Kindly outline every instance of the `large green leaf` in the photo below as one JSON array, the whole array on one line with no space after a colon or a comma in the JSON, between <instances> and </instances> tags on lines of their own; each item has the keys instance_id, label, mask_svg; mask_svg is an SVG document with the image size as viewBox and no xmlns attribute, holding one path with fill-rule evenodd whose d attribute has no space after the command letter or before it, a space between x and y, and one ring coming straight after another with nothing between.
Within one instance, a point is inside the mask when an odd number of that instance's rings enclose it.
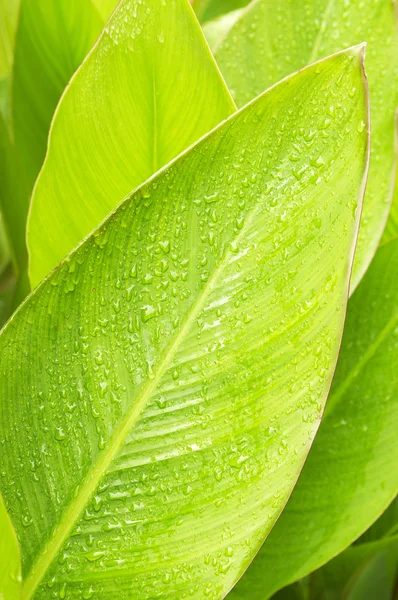
<instances>
[{"instance_id":1,"label":"large green leaf","mask_svg":"<svg viewBox=\"0 0 398 600\"><path fill-rule=\"evenodd\" d=\"M0 596L1 600L17 600L20 596L22 576L21 575L21 568L19 550L17 539L6 509L3 499L0 494Z\"/></svg>"},{"instance_id":2,"label":"large green leaf","mask_svg":"<svg viewBox=\"0 0 398 600\"><path fill-rule=\"evenodd\" d=\"M41 284L8 323L0 337L1 368L0 387L0 444L7 444L7 453L0 453L1 486L21 543L24 579L22 599L64 597L107 599L222 598L246 567L284 505L306 457L321 416L338 353L367 162L367 131L358 125L367 121L367 98L361 64L361 47L331 57L283 82L231 118L130 196ZM332 102L339 105L325 136L323 124Z\"/></svg>"},{"instance_id":3,"label":"large green leaf","mask_svg":"<svg viewBox=\"0 0 398 600\"><path fill-rule=\"evenodd\" d=\"M170 0L162 2L123 0L113 14L98 42L74 77L58 108L50 134L49 151L32 199L28 233L31 283L33 287L108 214L124 196L234 111L235 107L201 32L199 25L187 0Z\"/></svg>"},{"instance_id":4,"label":"large green leaf","mask_svg":"<svg viewBox=\"0 0 398 600\"><path fill-rule=\"evenodd\" d=\"M398 493L398 441L396 433L398 418L398 379L396 366L398 359L397 327L398 313L398 238L380 248L365 277L350 301L340 356L324 419L297 485L281 517L250 568L231 594L231 598L246 598L250 589L250 598L264 600L278 589L304 576L329 560L350 544L373 522Z\"/></svg>"},{"instance_id":5,"label":"large green leaf","mask_svg":"<svg viewBox=\"0 0 398 600\"><path fill-rule=\"evenodd\" d=\"M369 80L371 100L372 136L370 169L351 288L355 289L374 255L383 231L389 210L396 166L394 140L394 117L398 102L398 42L395 6L391 0L364 0L360 2L343 0L285 0L281 2L270 0L254 0L230 30L216 49L215 55L238 106L242 106L253 97L288 74L321 57L353 44L368 41L367 73ZM325 129L329 125L326 118Z\"/></svg>"}]
</instances>

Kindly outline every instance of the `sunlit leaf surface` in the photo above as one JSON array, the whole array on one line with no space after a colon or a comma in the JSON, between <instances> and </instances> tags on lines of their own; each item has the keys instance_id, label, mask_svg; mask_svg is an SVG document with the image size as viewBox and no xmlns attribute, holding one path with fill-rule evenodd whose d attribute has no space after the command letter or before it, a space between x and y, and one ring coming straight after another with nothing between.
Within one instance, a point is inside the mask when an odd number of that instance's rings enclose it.
<instances>
[{"instance_id":1,"label":"sunlit leaf surface","mask_svg":"<svg viewBox=\"0 0 398 600\"><path fill-rule=\"evenodd\" d=\"M201 22L206 22L228 13L246 6L249 2L249 0L192 0L193 6L198 17Z\"/></svg>"},{"instance_id":2,"label":"sunlit leaf surface","mask_svg":"<svg viewBox=\"0 0 398 600\"><path fill-rule=\"evenodd\" d=\"M0 598L3 600L19 600L21 589L21 569L18 543L16 538L15 533L5 507L3 499L0 494Z\"/></svg>"},{"instance_id":3,"label":"sunlit leaf surface","mask_svg":"<svg viewBox=\"0 0 398 600\"><path fill-rule=\"evenodd\" d=\"M129 197L36 290L4 328L0 338L0 444L7 442L7 453L0 453L1 487L23 548L23 600L61 597L109 600L168 598L222 598L241 575L281 511L296 480L317 429L337 359L367 163L367 117L367 97L362 68L362 48L357 47L298 73L236 114ZM332 102L339 104L326 135L322 125ZM309 149L310 165L302 159L304 147Z\"/></svg>"},{"instance_id":4,"label":"sunlit leaf surface","mask_svg":"<svg viewBox=\"0 0 398 600\"><path fill-rule=\"evenodd\" d=\"M201 32L199 25L187 0L169 0L162 2L124 0L110 18L97 44L73 79L58 108L50 134L49 151L32 199L28 233L31 284L35 286L70 251L132 190L234 111L235 107Z\"/></svg>"},{"instance_id":5,"label":"sunlit leaf surface","mask_svg":"<svg viewBox=\"0 0 398 600\"><path fill-rule=\"evenodd\" d=\"M351 287L351 291L355 288L369 265L381 238L389 211L396 167L396 148L394 142L394 117L398 104L398 44L397 23L394 3L389 0L364 0L360 2L341 0L286 0L282 1L266 0L255 0L216 47L215 55L237 104L241 106L286 75L321 57L356 43L367 42L367 74L369 79L371 102L372 136L370 170ZM325 120L326 131L333 112L338 108L337 104L330 107L331 113Z\"/></svg>"},{"instance_id":6,"label":"sunlit leaf surface","mask_svg":"<svg viewBox=\"0 0 398 600\"><path fill-rule=\"evenodd\" d=\"M231 599L246 599L248 592L253 600L268 598L274 591L304 576L328 561L354 541L380 514L396 495L398 487L398 440L396 435L398 419L398 278L398 238L380 248L363 281L350 300L341 351L331 392L321 426L299 480L282 515L250 568L230 595Z\"/></svg>"}]
</instances>

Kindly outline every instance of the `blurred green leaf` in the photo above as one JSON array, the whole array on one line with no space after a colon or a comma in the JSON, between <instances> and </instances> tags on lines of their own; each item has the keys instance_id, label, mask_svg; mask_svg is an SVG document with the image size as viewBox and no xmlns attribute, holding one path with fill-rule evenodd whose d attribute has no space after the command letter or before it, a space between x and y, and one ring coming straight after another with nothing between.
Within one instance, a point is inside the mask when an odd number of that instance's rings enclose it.
<instances>
[{"instance_id":1,"label":"blurred green leaf","mask_svg":"<svg viewBox=\"0 0 398 600\"><path fill-rule=\"evenodd\" d=\"M395 184L392 203L391 209L385 230L383 236L382 241L383 243L387 242L391 239L398 236L398 172L396 172ZM396 141L397 148L398 146L398 138ZM398 150L397 153L398 156Z\"/></svg>"},{"instance_id":2,"label":"blurred green leaf","mask_svg":"<svg viewBox=\"0 0 398 600\"><path fill-rule=\"evenodd\" d=\"M363 544L351 546L329 563L313 574L312 591L309 600L339 600L343 599L350 600L392 600L394 586L396 582L398 571L398 536Z\"/></svg>"},{"instance_id":3,"label":"blurred green leaf","mask_svg":"<svg viewBox=\"0 0 398 600\"><path fill-rule=\"evenodd\" d=\"M123 0L113 14L96 45L74 77L59 106L51 129L48 154L33 196L28 228L29 270L31 285L35 286L132 190L234 111L235 107L187 0L174 0L167 3L146 1Z\"/></svg>"},{"instance_id":4,"label":"blurred green leaf","mask_svg":"<svg viewBox=\"0 0 398 600\"><path fill-rule=\"evenodd\" d=\"M11 264L11 261L9 245L6 233L4 227L2 216L0 212L0 330L11 313L14 282L14 276Z\"/></svg>"},{"instance_id":5,"label":"blurred green leaf","mask_svg":"<svg viewBox=\"0 0 398 600\"><path fill-rule=\"evenodd\" d=\"M398 45L397 24L394 4L389 0L363 0L360 4L343 0L302 0L287 0L280 2L269 0L255 0L232 27L215 50L215 56L235 100L241 106L288 74L330 53L363 41L368 42L367 72L370 87L372 134L370 170L351 286L352 292L365 272L378 246L389 212L396 167L396 149L394 145L394 117L398 104ZM328 126L333 113L339 107L331 102L330 115L325 119L324 134L328 136Z\"/></svg>"},{"instance_id":6,"label":"blurred green leaf","mask_svg":"<svg viewBox=\"0 0 398 600\"><path fill-rule=\"evenodd\" d=\"M221 39L226 36L228 32L240 17L241 17L243 9L238 9L221 16L204 24L202 28L210 48L212 48L219 44Z\"/></svg>"},{"instance_id":7,"label":"blurred green leaf","mask_svg":"<svg viewBox=\"0 0 398 600\"><path fill-rule=\"evenodd\" d=\"M15 35L17 24L18 15L20 0L0 0L0 79L7 77L11 71L13 59Z\"/></svg>"},{"instance_id":8,"label":"blurred green leaf","mask_svg":"<svg viewBox=\"0 0 398 600\"><path fill-rule=\"evenodd\" d=\"M94 596L111 600L224 596L249 563L283 507L302 466L317 429L337 359L342 330L367 165L367 130L357 126L367 119L367 92L362 67L363 47L356 47L304 70L269 91L220 126L127 198L28 298L0 334L0 446L7 439L7 453L0 453L1 486L21 543L24 578L22 600ZM289 161L290 154L307 143L307 130L320 132L332 96L342 108L335 113L327 137L315 135L310 154L324 157L322 182L305 168L305 160ZM352 86L362 91L352 97Z\"/></svg>"},{"instance_id":9,"label":"blurred green leaf","mask_svg":"<svg viewBox=\"0 0 398 600\"><path fill-rule=\"evenodd\" d=\"M1 495L0 496L0 587L0 596L1 600L19 600L21 589L21 570L19 550L17 539Z\"/></svg>"},{"instance_id":10,"label":"blurred green leaf","mask_svg":"<svg viewBox=\"0 0 398 600\"><path fill-rule=\"evenodd\" d=\"M13 264L14 270L17 273L23 269L26 262L25 227L23 218L20 216L26 214L27 189L21 164L11 137L9 124L0 113L0 207L3 219L3 229L8 240L10 255Z\"/></svg>"},{"instance_id":11,"label":"blurred green leaf","mask_svg":"<svg viewBox=\"0 0 398 600\"><path fill-rule=\"evenodd\" d=\"M93 3L97 9L100 15L104 22L107 20L117 5L119 1L120 0L92 0Z\"/></svg>"},{"instance_id":12,"label":"blurred green leaf","mask_svg":"<svg viewBox=\"0 0 398 600\"><path fill-rule=\"evenodd\" d=\"M398 487L398 439L396 434L398 418L398 346L397 342L398 302L398 238L380 247L363 281L350 300L341 351L325 415L307 461L287 506L254 562L229 597L233 599L247 598L264 600L281 587L301 578L330 560L350 544L371 525L396 495Z\"/></svg>"},{"instance_id":13,"label":"blurred green leaf","mask_svg":"<svg viewBox=\"0 0 398 600\"><path fill-rule=\"evenodd\" d=\"M250 0L193 0L192 4L199 20L203 23L211 20L241 8L249 4Z\"/></svg>"},{"instance_id":14,"label":"blurred green leaf","mask_svg":"<svg viewBox=\"0 0 398 600\"><path fill-rule=\"evenodd\" d=\"M361 544L380 540L382 538L398 536L398 497L397 497L370 528L354 543Z\"/></svg>"},{"instance_id":15,"label":"blurred green leaf","mask_svg":"<svg viewBox=\"0 0 398 600\"><path fill-rule=\"evenodd\" d=\"M15 47L15 58L12 57L12 40L7 41L7 68L14 67L11 75L12 95L9 90L8 77L1 81L0 150L0 203L11 248L14 268L17 273L24 270L27 258L26 249L26 220L31 190L45 154L49 126L56 105L69 79L92 45L104 24L90 0L75 2L44 0L21 0ZM11 33L15 31L18 1L2 0L4 13L10 17L1 24L7 26ZM13 29L6 22L13 22Z\"/></svg>"},{"instance_id":16,"label":"blurred green leaf","mask_svg":"<svg viewBox=\"0 0 398 600\"><path fill-rule=\"evenodd\" d=\"M101 31L104 21L90 0L21 0L20 16L16 39L12 89L12 108L15 143L18 157L22 165L28 189L25 210L20 212L21 229L25 229L26 218L30 193L45 156L49 128L57 103L73 73L80 65Z\"/></svg>"}]
</instances>

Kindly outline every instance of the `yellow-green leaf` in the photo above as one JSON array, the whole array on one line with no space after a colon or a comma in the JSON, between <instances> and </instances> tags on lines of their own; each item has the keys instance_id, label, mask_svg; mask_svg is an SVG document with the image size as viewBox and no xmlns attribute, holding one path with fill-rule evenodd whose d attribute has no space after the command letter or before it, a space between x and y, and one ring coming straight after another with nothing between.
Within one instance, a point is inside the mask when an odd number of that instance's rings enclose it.
<instances>
[{"instance_id":1,"label":"yellow-green leaf","mask_svg":"<svg viewBox=\"0 0 398 600\"><path fill-rule=\"evenodd\" d=\"M296 480L318 427L336 362L341 337L368 158L368 133L357 126L367 119L367 95L362 66L362 48L356 47L297 73L237 113L128 197L27 299L0 334L0 447L7 441L7 453L0 452L1 487L21 542L24 580L22 599L46 600L57 596L119 600L168 598L222 598L246 568L281 511ZM340 104L325 136L323 123L331 102Z\"/></svg>"},{"instance_id":2,"label":"yellow-green leaf","mask_svg":"<svg viewBox=\"0 0 398 600\"><path fill-rule=\"evenodd\" d=\"M361 2L341 0L286 0L282 1L264 0L254 0L215 48L215 56L237 104L241 106L268 87L290 73L321 57L351 45L365 41L368 45L367 73L369 80L371 103L372 136L370 168L351 287L351 291L355 288L365 272L376 250L383 232L390 206L396 167L396 150L394 142L394 118L398 103L398 39L395 6L391 0L365 0ZM325 119L326 132L332 114ZM332 105L331 114L338 106Z\"/></svg>"},{"instance_id":3,"label":"yellow-green leaf","mask_svg":"<svg viewBox=\"0 0 398 600\"><path fill-rule=\"evenodd\" d=\"M249 593L252 600L263 600L270 597L276 590L306 575L331 559L347 547L372 524L398 493L398 440L397 436L398 412L398 278L398 238L380 247L362 282L350 299L342 346L333 384L321 426L299 480L287 505L275 527L248 571L230 595L231 600L246 600Z\"/></svg>"},{"instance_id":4,"label":"yellow-green leaf","mask_svg":"<svg viewBox=\"0 0 398 600\"><path fill-rule=\"evenodd\" d=\"M21 591L21 581L22 581L19 549L17 539L11 522L6 509L3 499L0 494L0 596L1 600L19 600Z\"/></svg>"},{"instance_id":5,"label":"yellow-green leaf","mask_svg":"<svg viewBox=\"0 0 398 600\"><path fill-rule=\"evenodd\" d=\"M48 154L33 195L28 228L28 242L30 261L30 279L33 287L108 214L124 196L235 110L233 102L219 72L187 0L170 0L162 2L123 0L108 22L98 42L74 77L59 106L51 129Z\"/></svg>"}]
</instances>

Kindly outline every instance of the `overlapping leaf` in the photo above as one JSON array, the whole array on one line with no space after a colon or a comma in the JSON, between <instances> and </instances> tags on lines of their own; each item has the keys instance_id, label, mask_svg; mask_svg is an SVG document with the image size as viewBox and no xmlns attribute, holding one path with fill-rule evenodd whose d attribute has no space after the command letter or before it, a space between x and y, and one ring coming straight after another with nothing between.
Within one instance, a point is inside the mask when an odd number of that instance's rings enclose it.
<instances>
[{"instance_id":1,"label":"overlapping leaf","mask_svg":"<svg viewBox=\"0 0 398 600\"><path fill-rule=\"evenodd\" d=\"M9 244L3 223L2 215L0 213L0 330L7 319L10 313L14 280L12 268L11 264Z\"/></svg>"},{"instance_id":2,"label":"overlapping leaf","mask_svg":"<svg viewBox=\"0 0 398 600\"><path fill-rule=\"evenodd\" d=\"M383 235L383 244L394 238L398 236L398 172L395 183L393 199L391 209L387 223L386 228Z\"/></svg>"},{"instance_id":3,"label":"overlapping leaf","mask_svg":"<svg viewBox=\"0 0 398 600\"><path fill-rule=\"evenodd\" d=\"M216 48L215 55L237 104L241 106L262 91L288 74L321 57L353 44L364 41L368 43L367 73L369 80L371 98L372 130L371 162L351 289L355 288L369 265L381 238L389 211L396 168L396 149L394 143L394 117L398 102L398 39L395 6L390 0L366 0L360 3L343 0L313 0L276 2L271 0L255 0L243 13ZM325 129L329 126L326 118Z\"/></svg>"},{"instance_id":4,"label":"overlapping leaf","mask_svg":"<svg viewBox=\"0 0 398 600\"><path fill-rule=\"evenodd\" d=\"M281 83L231 118L133 194L32 294L1 333L0 441L8 450L0 454L1 486L21 542L24 580L22 600L59 597L111 599L170 597L222 598L246 567L285 504L317 429L338 353L367 161L367 105L359 47L333 56ZM322 126L331 104L338 106L326 135Z\"/></svg>"},{"instance_id":5,"label":"overlapping leaf","mask_svg":"<svg viewBox=\"0 0 398 600\"><path fill-rule=\"evenodd\" d=\"M21 568L18 542L1 495L0 496L0 590L0 598L3 600L17 600L20 595L22 577L21 576Z\"/></svg>"},{"instance_id":6,"label":"overlapping leaf","mask_svg":"<svg viewBox=\"0 0 398 600\"><path fill-rule=\"evenodd\" d=\"M0 0L0 12L1 16L0 21L0 80L8 76L11 70L13 59L13 49L20 1L18 0Z\"/></svg>"},{"instance_id":7,"label":"overlapping leaf","mask_svg":"<svg viewBox=\"0 0 398 600\"><path fill-rule=\"evenodd\" d=\"M350 301L340 357L325 415L313 446L297 485L282 515L250 568L231 594L230 598L247 598L248 592L253 600L268 598L276 590L304 576L329 560L353 542L380 514L396 495L398 488L398 442L396 434L398 418L398 379L396 366L398 362L398 281L396 276L398 269L398 238L380 248L365 277Z\"/></svg>"},{"instance_id":8,"label":"overlapping leaf","mask_svg":"<svg viewBox=\"0 0 398 600\"><path fill-rule=\"evenodd\" d=\"M1 25L7 25L6 50L7 59L6 63L0 58L0 70L6 72L7 80L2 83L0 129L0 200L16 275L23 273L26 267L26 221L31 189L41 166L45 153L49 126L56 105L70 77L80 64L101 30L103 22L90 0L75 2L45 0L16 2L7 0L2 7L5 18ZM15 42L16 48L15 61L13 54L14 37L17 21L17 14L19 5L18 33ZM14 87L10 96L9 79Z\"/></svg>"},{"instance_id":9,"label":"overlapping leaf","mask_svg":"<svg viewBox=\"0 0 398 600\"><path fill-rule=\"evenodd\" d=\"M58 101L72 75L79 66L94 43L103 28L105 17L101 17L91 0L56 0L21 0L19 23L17 32L13 75L12 106L15 142L19 159L23 165L29 191L31 191L45 156L49 127ZM23 217L26 219L26 209ZM115 0L111 4L117 4Z\"/></svg>"},{"instance_id":10,"label":"overlapping leaf","mask_svg":"<svg viewBox=\"0 0 398 600\"><path fill-rule=\"evenodd\" d=\"M124 0L113 14L95 47L74 77L57 110L50 136L49 151L33 196L28 229L28 242L30 258L30 279L34 286L105 217L125 195L233 112L235 107L201 32L192 10L186 0L169 0L162 2Z\"/></svg>"},{"instance_id":11,"label":"overlapping leaf","mask_svg":"<svg viewBox=\"0 0 398 600\"><path fill-rule=\"evenodd\" d=\"M387 538L359 545L353 545L340 555L314 574L314 581L312 581L312 592L310 600L321 600L327 594L328 600L339 600L343 598L349 600L392 600L398 573L398 537Z\"/></svg>"}]
</instances>

